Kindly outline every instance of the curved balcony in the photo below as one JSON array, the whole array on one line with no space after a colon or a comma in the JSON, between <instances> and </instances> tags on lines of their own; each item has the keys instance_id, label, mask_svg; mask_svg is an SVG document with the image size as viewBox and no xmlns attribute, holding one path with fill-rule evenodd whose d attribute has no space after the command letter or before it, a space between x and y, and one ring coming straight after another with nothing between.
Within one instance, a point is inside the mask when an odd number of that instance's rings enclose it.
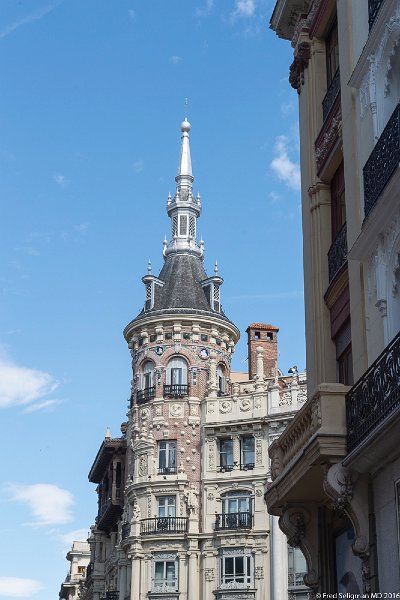
<instances>
[{"instance_id":1,"label":"curved balcony","mask_svg":"<svg viewBox=\"0 0 400 600\"><path fill-rule=\"evenodd\" d=\"M225 513L216 515L215 530L217 531L221 530L234 529L252 529L253 515L249 512L239 512L237 513Z\"/></svg>"},{"instance_id":2,"label":"curved balcony","mask_svg":"<svg viewBox=\"0 0 400 600\"><path fill-rule=\"evenodd\" d=\"M188 519L184 517L155 517L153 518L141 520L141 535L168 534L187 533L187 523Z\"/></svg>"},{"instance_id":3,"label":"curved balcony","mask_svg":"<svg viewBox=\"0 0 400 600\"><path fill-rule=\"evenodd\" d=\"M347 394L346 402L347 439L348 453L353 450L385 423L396 413L400 413L400 332Z\"/></svg>"},{"instance_id":4,"label":"curved balcony","mask_svg":"<svg viewBox=\"0 0 400 600\"><path fill-rule=\"evenodd\" d=\"M374 148L363 169L364 183L364 201L365 219L377 202L385 187L394 173L395 169L399 167L400 159L400 104L398 104L395 109Z\"/></svg>"},{"instance_id":5,"label":"curved balcony","mask_svg":"<svg viewBox=\"0 0 400 600\"><path fill-rule=\"evenodd\" d=\"M140 405L145 403L155 398L155 386L151 386L137 391L136 396L136 401L137 405Z\"/></svg>"},{"instance_id":6,"label":"curved balcony","mask_svg":"<svg viewBox=\"0 0 400 600\"><path fill-rule=\"evenodd\" d=\"M187 384L166 384L168 385L164 385L164 397L178 398L185 397L189 395L189 385Z\"/></svg>"}]
</instances>

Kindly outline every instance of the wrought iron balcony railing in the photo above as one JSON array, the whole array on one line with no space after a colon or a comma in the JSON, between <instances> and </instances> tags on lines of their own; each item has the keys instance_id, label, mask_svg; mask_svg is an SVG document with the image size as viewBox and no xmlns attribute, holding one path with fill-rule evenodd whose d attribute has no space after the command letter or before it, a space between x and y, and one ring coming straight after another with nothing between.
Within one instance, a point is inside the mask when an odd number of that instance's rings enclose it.
<instances>
[{"instance_id":1,"label":"wrought iron balcony railing","mask_svg":"<svg viewBox=\"0 0 400 600\"><path fill-rule=\"evenodd\" d=\"M340 72L338 68L330 84L326 94L322 102L323 120L325 121L329 114L340 91Z\"/></svg>"},{"instance_id":2,"label":"wrought iron balcony railing","mask_svg":"<svg viewBox=\"0 0 400 600\"><path fill-rule=\"evenodd\" d=\"M253 515L249 512L239 512L237 513L229 513L217 514L215 524L215 530L230 529L252 529Z\"/></svg>"},{"instance_id":3,"label":"wrought iron balcony railing","mask_svg":"<svg viewBox=\"0 0 400 600\"><path fill-rule=\"evenodd\" d=\"M173 384L171 385L164 385L164 396L171 397L175 398L188 396L189 392L189 385L185 384Z\"/></svg>"},{"instance_id":4,"label":"wrought iron balcony railing","mask_svg":"<svg viewBox=\"0 0 400 600\"><path fill-rule=\"evenodd\" d=\"M187 518L183 517L153 517L155 518L145 519L141 520L141 534L145 535L163 533L163 534L174 533L183 533L187 532Z\"/></svg>"},{"instance_id":5,"label":"wrought iron balcony railing","mask_svg":"<svg viewBox=\"0 0 400 600\"><path fill-rule=\"evenodd\" d=\"M255 463L253 462L249 462L247 463L240 463L240 470L245 471L249 470L253 470L255 467Z\"/></svg>"},{"instance_id":6,"label":"wrought iron balcony railing","mask_svg":"<svg viewBox=\"0 0 400 600\"><path fill-rule=\"evenodd\" d=\"M304 576L307 574L304 572L289 572L288 577L288 587L291 587L304 586Z\"/></svg>"},{"instance_id":7,"label":"wrought iron balcony railing","mask_svg":"<svg viewBox=\"0 0 400 600\"><path fill-rule=\"evenodd\" d=\"M177 467L175 466L167 466L165 467L159 467L157 471L157 473L160 475L175 474L177 473Z\"/></svg>"},{"instance_id":8,"label":"wrought iron balcony railing","mask_svg":"<svg viewBox=\"0 0 400 600\"><path fill-rule=\"evenodd\" d=\"M400 104L398 104L374 148L363 169L364 181L364 200L365 218L368 216L395 170L399 166L400 158Z\"/></svg>"},{"instance_id":9,"label":"wrought iron balcony railing","mask_svg":"<svg viewBox=\"0 0 400 600\"><path fill-rule=\"evenodd\" d=\"M400 332L386 348L355 385L351 388L346 397L347 447L349 453L355 448L400 406Z\"/></svg>"},{"instance_id":10,"label":"wrought iron balcony railing","mask_svg":"<svg viewBox=\"0 0 400 600\"><path fill-rule=\"evenodd\" d=\"M166 579L153 578L151 585L151 591L157 593L163 593L174 592L178 590L178 582L177 578L164 578Z\"/></svg>"},{"instance_id":11,"label":"wrought iron balcony railing","mask_svg":"<svg viewBox=\"0 0 400 600\"><path fill-rule=\"evenodd\" d=\"M106 593L106 600L119 600L119 591L109 591L107 592Z\"/></svg>"},{"instance_id":12,"label":"wrought iron balcony railing","mask_svg":"<svg viewBox=\"0 0 400 600\"><path fill-rule=\"evenodd\" d=\"M333 280L335 276L341 268L347 261L347 227L345 223L333 241L328 253L329 282Z\"/></svg>"},{"instance_id":13,"label":"wrought iron balcony railing","mask_svg":"<svg viewBox=\"0 0 400 600\"><path fill-rule=\"evenodd\" d=\"M380 8L383 3L384 0L369 0L368 2L369 16L369 29L371 29L374 22L378 14Z\"/></svg>"},{"instance_id":14,"label":"wrought iron balcony railing","mask_svg":"<svg viewBox=\"0 0 400 600\"><path fill-rule=\"evenodd\" d=\"M237 464L237 463L235 464L231 463L233 464L219 465L218 470L220 472L228 472L232 471Z\"/></svg>"},{"instance_id":15,"label":"wrought iron balcony railing","mask_svg":"<svg viewBox=\"0 0 400 600\"><path fill-rule=\"evenodd\" d=\"M137 391L136 396L136 400L138 405L144 404L155 397L155 386L151 386Z\"/></svg>"}]
</instances>

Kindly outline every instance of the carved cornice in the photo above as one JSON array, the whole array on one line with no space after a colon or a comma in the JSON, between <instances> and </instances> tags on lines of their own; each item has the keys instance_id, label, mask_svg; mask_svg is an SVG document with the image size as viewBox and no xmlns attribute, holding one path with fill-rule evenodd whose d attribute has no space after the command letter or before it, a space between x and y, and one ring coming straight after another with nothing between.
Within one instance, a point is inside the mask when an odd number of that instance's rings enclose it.
<instances>
[{"instance_id":1,"label":"carved cornice","mask_svg":"<svg viewBox=\"0 0 400 600\"><path fill-rule=\"evenodd\" d=\"M297 46L297 51L295 55L294 60L289 69L289 82L292 87L300 94L301 86L304 85L304 71L308 66L311 54L310 49L310 42L302 42Z\"/></svg>"}]
</instances>

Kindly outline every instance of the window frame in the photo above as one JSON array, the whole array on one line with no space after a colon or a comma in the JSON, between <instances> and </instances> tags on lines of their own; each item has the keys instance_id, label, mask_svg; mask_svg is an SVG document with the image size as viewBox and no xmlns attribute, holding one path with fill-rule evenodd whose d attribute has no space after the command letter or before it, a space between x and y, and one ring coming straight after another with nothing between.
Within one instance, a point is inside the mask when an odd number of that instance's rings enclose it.
<instances>
[{"instance_id":1,"label":"window frame","mask_svg":"<svg viewBox=\"0 0 400 600\"><path fill-rule=\"evenodd\" d=\"M255 466L255 440L254 436L242 436L240 439L240 460L241 458L240 466L241 470L252 470ZM251 450L244 449L245 441L251 441L252 446ZM246 453L251 453L252 457L252 461L245 460Z\"/></svg>"},{"instance_id":2,"label":"window frame","mask_svg":"<svg viewBox=\"0 0 400 600\"><path fill-rule=\"evenodd\" d=\"M158 471L165 474L177 472L177 440L159 440L158 445ZM164 455L164 461L162 461L160 457ZM165 462L164 466L162 466L162 462ZM165 444L165 448L161 447Z\"/></svg>"},{"instance_id":3,"label":"window frame","mask_svg":"<svg viewBox=\"0 0 400 600\"><path fill-rule=\"evenodd\" d=\"M234 548L236 549L225 549L221 551L219 558L219 580L221 589L230 589L234 585L236 589L246 589L254 586L254 557L249 549ZM231 571L227 573L227 563L232 561L232 566ZM238 563L242 560L243 562L243 569L241 573Z\"/></svg>"},{"instance_id":4,"label":"window frame","mask_svg":"<svg viewBox=\"0 0 400 600\"><path fill-rule=\"evenodd\" d=\"M219 460L219 466L220 470L228 471L232 470L234 466L233 443L233 438L221 438L218 440ZM223 445L231 446L229 450L223 450ZM229 464L227 461L227 457L231 457L231 461Z\"/></svg>"}]
</instances>

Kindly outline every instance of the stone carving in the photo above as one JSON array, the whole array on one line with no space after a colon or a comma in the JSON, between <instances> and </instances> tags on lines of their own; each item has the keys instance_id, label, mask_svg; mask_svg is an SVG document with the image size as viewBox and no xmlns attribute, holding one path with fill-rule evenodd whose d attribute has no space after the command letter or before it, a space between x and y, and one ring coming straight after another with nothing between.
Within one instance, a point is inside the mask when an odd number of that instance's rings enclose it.
<instances>
[{"instance_id":1,"label":"stone carving","mask_svg":"<svg viewBox=\"0 0 400 600\"><path fill-rule=\"evenodd\" d=\"M132 512L132 520L135 522L139 522L141 517L141 511L138 503L137 498L136 498L133 505Z\"/></svg>"},{"instance_id":2,"label":"stone carving","mask_svg":"<svg viewBox=\"0 0 400 600\"><path fill-rule=\"evenodd\" d=\"M156 416L162 416L162 407L160 406L156 406L155 411Z\"/></svg>"},{"instance_id":3,"label":"stone carving","mask_svg":"<svg viewBox=\"0 0 400 600\"><path fill-rule=\"evenodd\" d=\"M257 566L255 569L255 578L259 580L264 579L264 570L262 566Z\"/></svg>"},{"instance_id":4,"label":"stone carving","mask_svg":"<svg viewBox=\"0 0 400 600\"><path fill-rule=\"evenodd\" d=\"M304 85L304 71L307 67L310 59L310 44L307 42L301 42L298 46L297 53L292 64L290 65L289 72L289 82L292 87L300 94L301 86Z\"/></svg>"},{"instance_id":5,"label":"stone carving","mask_svg":"<svg viewBox=\"0 0 400 600\"><path fill-rule=\"evenodd\" d=\"M261 497L263 495L263 491L261 489L257 489L255 493L255 494L257 497Z\"/></svg>"},{"instance_id":6,"label":"stone carving","mask_svg":"<svg viewBox=\"0 0 400 600\"><path fill-rule=\"evenodd\" d=\"M197 487L193 484L191 484L188 491L185 493L185 497L188 510L189 514L193 514L197 515L199 506L198 499L199 492Z\"/></svg>"},{"instance_id":7,"label":"stone carving","mask_svg":"<svg viewBox=\"0 0 400 600\"><path fill-rule=\"evenodd\" d=\"M208 402L208 412L210 413L214 413L215 411L215 403L213 402Z\"/></svg>"},{"instance_id":8,"label":"stone carving","mask_svg":"<svg viewBox=\"0 0 400 600\"><path fill-rule=\"evenodd\" d=\"M337 138L341 138L341 129L342 117L340 109L337 116L333 118L328 129L323 136L322 140L318 140L318 145L316 144L315 154L316 160L317 170L319 170L330 152L332 148L334 142Z\"/></svg>"},{"instance_id":9,"label":"stone carving","mask_svg":"<svg viewBox=\"0 0 400 600\"><path fill-rule=\"evenodd\" d=\"M146 407L141 410L141 418L142 420L146 420L149 416L150 415L150 411L148 407Z\"/></svg>"},{"instance_id":10,"label":"stone carving","mask_svg":"<svg viewBox=\"0 0 400 600\"><path fill-rule=\"evenodd\" d=\"M215 570L212 568L206 568L204 572L206 581L214 581L215 579Z\"/></svg>"},{"instance_id":11,"label":"stone carving","mask_svg":"<svg viewBox=\"0 0 400 600\"><path fill-rule=\"evenodd\" d=\"M214 494L211 492L209 492L207 496L207 498L209 501L213 501L215 498Z\"/></svg>"},{"instance_id":12,"label":"stone carving","mask_svg":"<svg viewBox=\"0 0 400 600\"><path fill-rule=\"evenodd\" d=\"M143 477L147 475L148 473L148 460L147 455L141 455L139 458L139 466L138 470L139 476Z\"/></svg>"},{"instance_id":13,"label":"stone carving","mask_svg":"<svg viewBox=\"0 0 400 600\"><path fill-rule=\"evenodd\" d=\"M247 411L251 409L251 403L250 399L246 398L245 398L241 400L240 401L239 406L241 411ZM222 413L222 410L221 411Z\"/></svg>"},{"instance_id":14,"label":"stone carving","mask_svg":"<svg viewBox=\"0 0 400 600\"><path fill-rule=\"evenodd\" d=\"M232 405L231 401L225 400L224 400L220 402L220 404L219 408L221 413L228 413L232 411Z\"/></svg>"},{"instance_id":15,"label":"stone carving","mask_svg":"<svg viewBox=\"0 0 400 600\"><path fill-rule=\"evenodd\" d=\"M294 525L294 533L288 539L288 544L293 547L299 547L303 538L305 534L305 522L304 515L300 512L295 512L291 514L290 519L291 524Z\"/></svg>"},{"instance_id":16,"label":"stone carving","mask_svg":"<svg viewBox=\"0 0 400 600\"><path fill-rule=\"evenodd\" d=\"M169 408L170 417L175 417L173 418L181 417L183 414L183 408L182 404L177 404L173 403L175 404L171 404Z\"/></svg>"},{"instance_id":17,"label":"stone carving","mask_svg":"<svg viewBox=\"0 0 400 600\"><path fill-rule=\"evenodd\" d=\"M260 438L256 438L255 443L255 450L256 464L257 466L261 466L262 464L262 439Z\"/></svg>"}]
</instances>

